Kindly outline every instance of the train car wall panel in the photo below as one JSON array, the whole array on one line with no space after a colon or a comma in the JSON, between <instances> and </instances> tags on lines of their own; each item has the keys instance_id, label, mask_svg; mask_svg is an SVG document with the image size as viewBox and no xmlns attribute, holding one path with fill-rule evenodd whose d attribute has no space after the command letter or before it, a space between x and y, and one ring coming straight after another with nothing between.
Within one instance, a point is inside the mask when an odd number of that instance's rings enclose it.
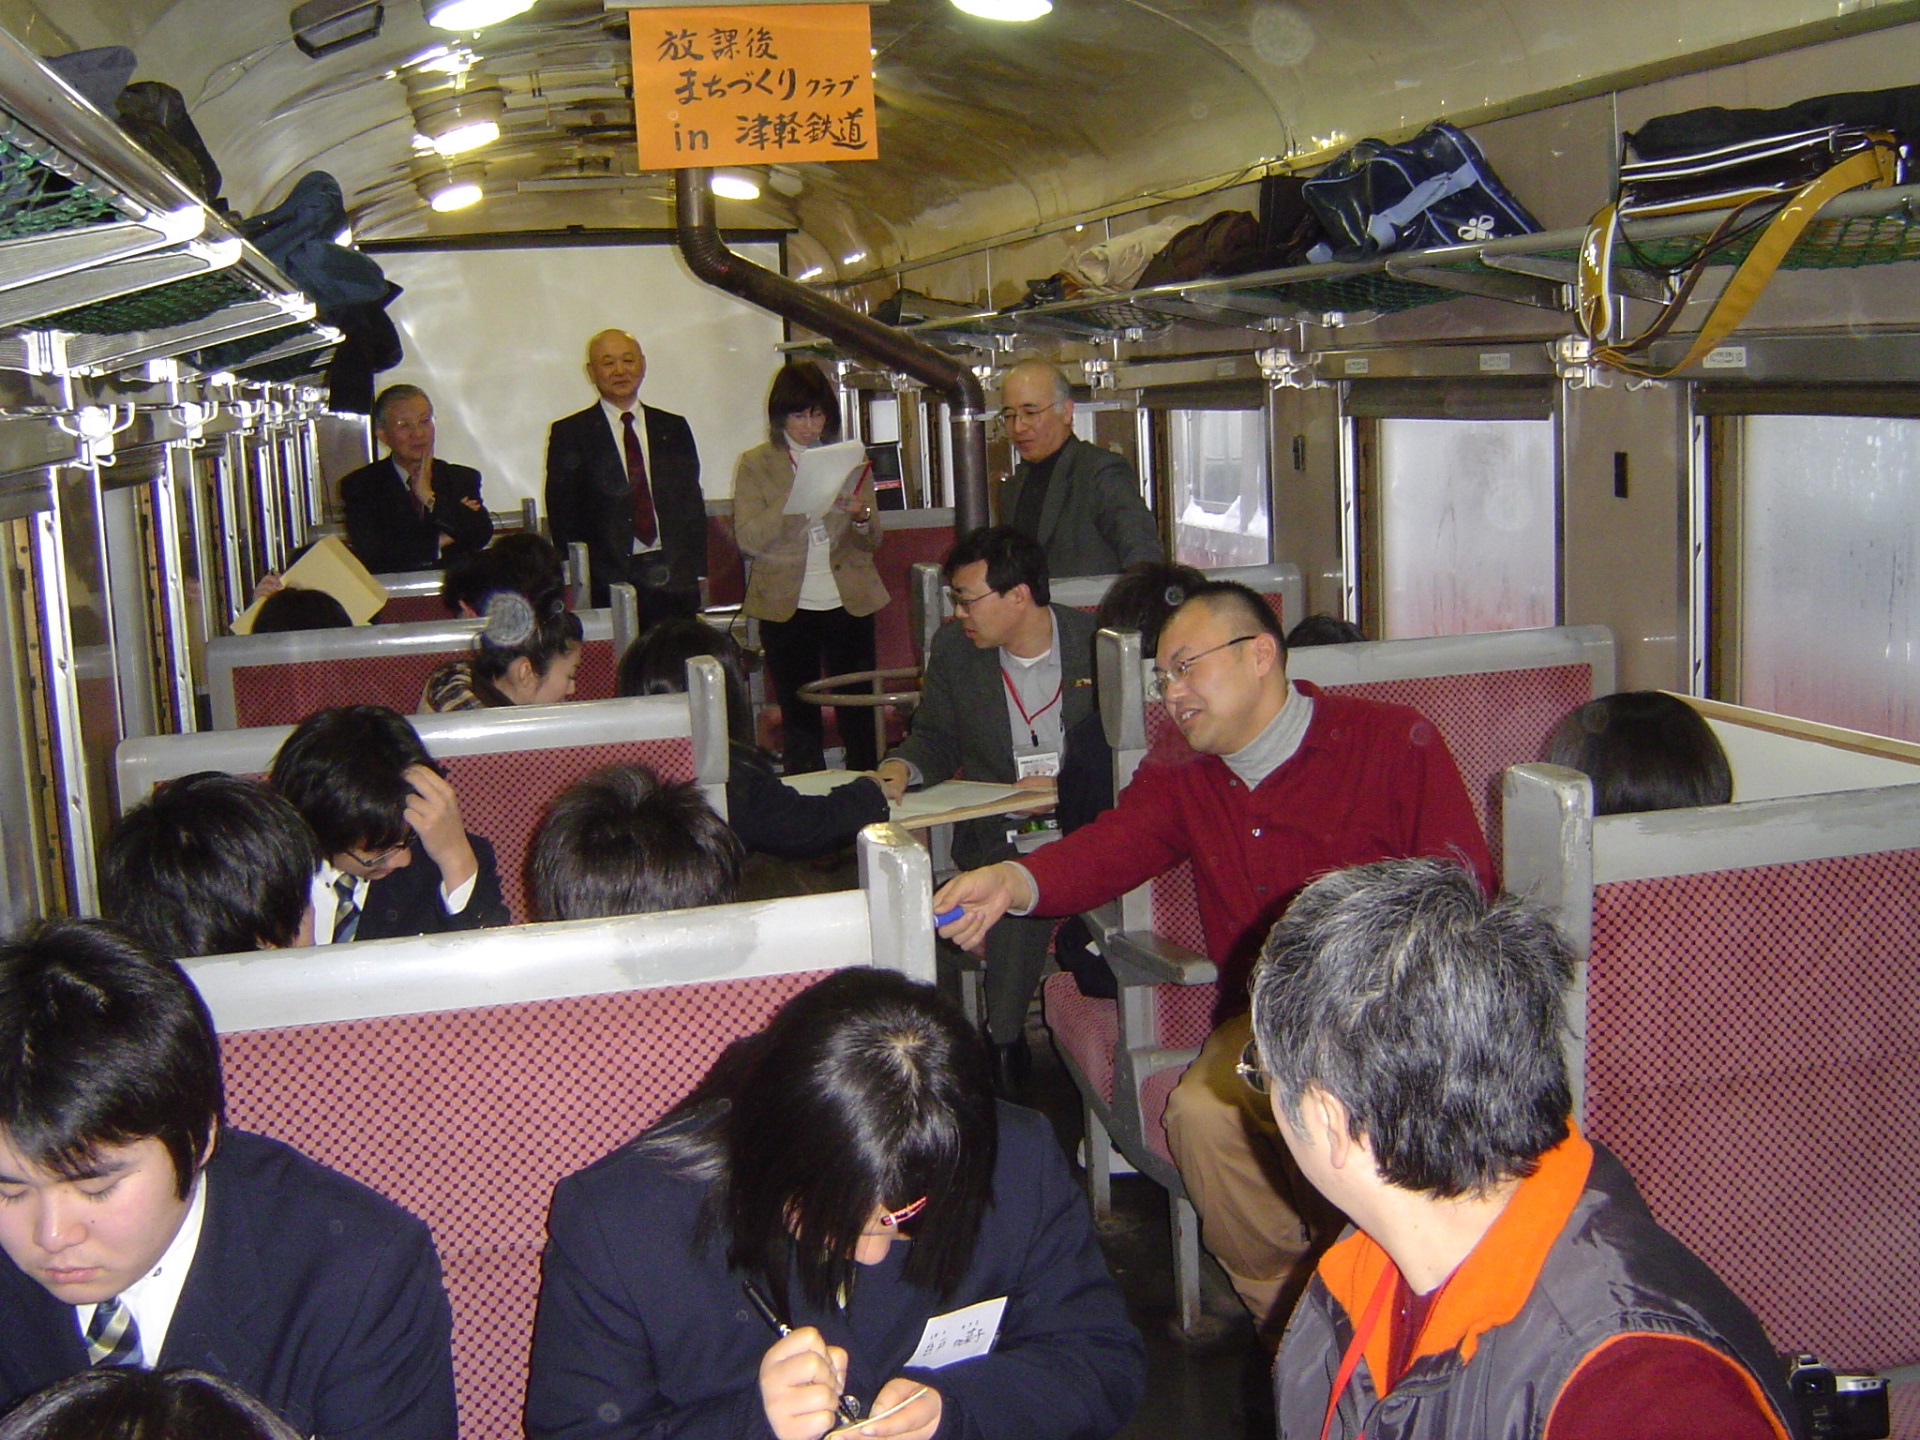
<instances>
[{"instance_id":1,"label":"train car wall panel","mask_svg":"<svg viewBox=\"0 0 1920 1440\"><path fill-rule=\"evenodd\" d=\"M780 319L688 277L676 251L663 245L625 244L381 252L380 264L405 291L389 309L407 350L405 362L380 376L380 384L419 384L435 402L435 456L481 469L484 501L494 510L512 509L525 497L544 501L545 455L549 424L595 402L584 368L587 341L609 326L632 331L647 358L641 402L686 416L699 447L702 489L709 498L728 498L737 456L766 439L765 394L780 360L775 350L783 335ZM778 246L748 243L738 252L771 269L779 266Z\"/></svg>"},{"instance_id":2,"label":"train car wall panel","mask_svg":"<svg viewBox=\"0 0 1920 1440\"><path fill-rule=\"evenodd\" d=\"M1678 522L1685 499L1688 470L1684 436L1685 392L1678 384L1629 391L1623 384L1603 389L1568 389L1563 400L1565 460L1563 577L1568 623L1605 625L1615 635L1621 686L1625 689L1685 689L1686 563Z\"/></svg>"}]
</instances>

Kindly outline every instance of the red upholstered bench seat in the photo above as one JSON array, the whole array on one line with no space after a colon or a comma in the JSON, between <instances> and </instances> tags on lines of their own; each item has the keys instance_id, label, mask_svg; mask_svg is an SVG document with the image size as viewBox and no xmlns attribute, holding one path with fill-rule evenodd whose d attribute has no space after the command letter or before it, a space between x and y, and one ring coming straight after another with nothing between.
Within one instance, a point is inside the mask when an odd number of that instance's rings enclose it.
<instances>
[{"instance_id":1,"label":"red upholstered bench seat","mask_svg":"<svg viewBox=\"0 0 1920 1440\"><path fill-rule=\"evenodd\" d=\"M546 1211L554 1183L638 1134L688 1092L731 1040L759 1029L782 1003L822 976L806 972L421 1014L225 1034L221 1042L231 1124L281 1139L379 1191L430 1223L440 1252L453 1309L455 1378L462 1440L507 1440L518 1437Z\"/></svg>"}]
</instances>

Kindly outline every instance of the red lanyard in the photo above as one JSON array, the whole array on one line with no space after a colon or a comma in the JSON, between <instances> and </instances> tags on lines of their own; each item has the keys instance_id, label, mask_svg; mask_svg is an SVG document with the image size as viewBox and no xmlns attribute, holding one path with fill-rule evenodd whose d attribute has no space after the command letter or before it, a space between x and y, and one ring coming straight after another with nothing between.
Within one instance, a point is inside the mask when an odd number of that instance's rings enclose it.
<instances>
[{"instance_id":1,"label":"red lanyard","mask_svg":"<svg viewBox=\"0 0 1920 1440\"><path fill-rule=\"evenodd\" d=\"M1327 1440L1339 1400L1345 1391L1388 1298L1393 1294L1398 1272L1390 1265L1385 1268L1365 1309L1344 1354L1332 1386L1321 1433L1320 1440ZM1364 1440L1364 1434L1355 1436L1355 1440Z\"/></svg>"},{"instance_id":2,"label":"red lanyard","mask_svg":"<svg viewBox=\"0 0 1920 1440\"><path fill-rule=\"evenodd\" d=\"M1029 726L1031 744L1035 747L1039 744L1035 722L1061 700L1064 680L1056 686L1054 694L1047 702L1031 713L1026 710L1009 674L1003 665L1001 670L1003 682L1010 697L1023 722Z\"/></svg>"}]
</instances>

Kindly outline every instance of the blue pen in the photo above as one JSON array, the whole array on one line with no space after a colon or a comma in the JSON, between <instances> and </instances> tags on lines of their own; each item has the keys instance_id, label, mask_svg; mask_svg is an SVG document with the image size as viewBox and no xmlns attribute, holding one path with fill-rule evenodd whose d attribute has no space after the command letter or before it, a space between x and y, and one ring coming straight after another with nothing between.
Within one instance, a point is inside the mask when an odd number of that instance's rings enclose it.
<instances>
[{"instance_id":1,"label":"blue pen","mask_svg":"<svg viewBox=\"0 0 1920 1440\"><path fill-rule=\"evenodd\" d=\"M936 929L940 928L953 923L962 918L965 909L959 905L948 910L935 912L933 922Z\"/></svg>"}]
</instances>

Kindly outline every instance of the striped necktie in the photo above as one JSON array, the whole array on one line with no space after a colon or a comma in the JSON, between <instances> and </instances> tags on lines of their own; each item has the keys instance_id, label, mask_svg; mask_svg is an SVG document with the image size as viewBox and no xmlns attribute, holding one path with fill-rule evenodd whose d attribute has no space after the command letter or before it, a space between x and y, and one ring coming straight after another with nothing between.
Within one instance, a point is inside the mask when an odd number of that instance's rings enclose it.
<instances>
[{"instance_id":1,"label":"striped necktie","mask_svg":"<svg viewBox=\"0 0 1920 1440\"><path fill-rule=\"evenodd\" d=\"M337 899L331 943L343 943L351 941L354 937L361 914L360 907L354 902L355 876L341 874L334 883Z\"/></svg>"},{"instance_id":2,"label":"striped necktie","mask_svg":"<svg viewBox=\"0 0 1920 1440\"><path fill-rule=\"evenodd\" d=\"M138 1330L132 1311L117 1296L96 1305L85 1336L90 1365L117 1367L142 1365L142 1356Z\"/></svg>"}]
</instances>

